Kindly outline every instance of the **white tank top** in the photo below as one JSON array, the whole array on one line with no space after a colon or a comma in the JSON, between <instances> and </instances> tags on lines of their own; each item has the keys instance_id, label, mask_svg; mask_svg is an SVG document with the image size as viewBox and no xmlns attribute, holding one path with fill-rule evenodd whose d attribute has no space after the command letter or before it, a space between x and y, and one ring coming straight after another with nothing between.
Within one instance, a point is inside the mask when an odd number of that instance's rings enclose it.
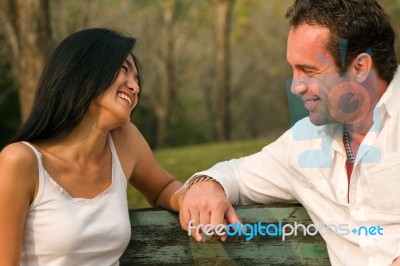
<instances>
[{"instance_id":1,"label":"white tank top","mask_svg":"<svg viewBox=\"0 0 400 266\"><path fill-rule=\"evenodd\" d=\"M112 154L112 185L93 199L73 198L51 178L43 167L41 159L42 154L30 144L24 141L35 153L38 161L39 177L39 185L37 194L29 209L25 224L21 260L21 265L96 265L119 265L119 259L129 242L131 235L131 231L126 194L127 181L121 167L111 136L109 134L108 141Z\"/></svg>"}]
</instances>

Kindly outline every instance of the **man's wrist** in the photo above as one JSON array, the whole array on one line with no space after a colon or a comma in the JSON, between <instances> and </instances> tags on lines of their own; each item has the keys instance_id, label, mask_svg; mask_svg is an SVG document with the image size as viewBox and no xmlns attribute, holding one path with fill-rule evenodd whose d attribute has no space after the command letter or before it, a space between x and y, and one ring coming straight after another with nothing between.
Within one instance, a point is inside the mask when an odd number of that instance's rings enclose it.
<instances>
[{"instance_id":1,"label":"man's wrist","mask_svg":"<svg viewBox=\"0 0 400 266\"><path fill-rule=\"evenodd\" d=\"M219 184L219 182L213 178L209 176L205 175L201 175L199 176L198 176L194 178L193 179L190 183L188 187L190 189L194 184L205 181L213 181Z\"/></svg>"}]
</instances>

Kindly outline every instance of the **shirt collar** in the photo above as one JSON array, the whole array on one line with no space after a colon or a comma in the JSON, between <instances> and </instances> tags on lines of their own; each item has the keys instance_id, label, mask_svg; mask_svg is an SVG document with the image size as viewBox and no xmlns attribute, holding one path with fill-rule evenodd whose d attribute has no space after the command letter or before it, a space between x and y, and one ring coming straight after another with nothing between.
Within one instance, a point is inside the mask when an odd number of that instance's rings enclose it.
<instances>
[{"instance_id":1,"label":"shirt collar","mask_svg":"<svg viewBox=\"0 0 400 266\"><path fill-rule=\"evenodd\" d=\"M398 105L398 100L400 97L400 67L399 65L392 81L390 82L386 91L381 98L378 104L382 108L391 116L395 111L399 104Z\"/></svg>"}]
</instances>

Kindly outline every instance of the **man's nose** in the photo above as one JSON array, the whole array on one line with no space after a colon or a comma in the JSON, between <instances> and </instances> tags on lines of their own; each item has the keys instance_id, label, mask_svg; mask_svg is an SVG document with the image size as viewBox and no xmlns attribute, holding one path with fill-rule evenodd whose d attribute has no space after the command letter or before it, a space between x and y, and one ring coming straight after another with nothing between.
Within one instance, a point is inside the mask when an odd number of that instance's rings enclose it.
<instances>
[{"instance_id":1,"label":"man's nose","mask_svg":"<svg viewBox=\"0 0 400 266\"><path fill-rule=\"evenodd\" d=\"M300 78L293 78L291 86L291 92L296 95L300 94L307 90L307 84L304 79Z\"/></svg>"}]
</instances>

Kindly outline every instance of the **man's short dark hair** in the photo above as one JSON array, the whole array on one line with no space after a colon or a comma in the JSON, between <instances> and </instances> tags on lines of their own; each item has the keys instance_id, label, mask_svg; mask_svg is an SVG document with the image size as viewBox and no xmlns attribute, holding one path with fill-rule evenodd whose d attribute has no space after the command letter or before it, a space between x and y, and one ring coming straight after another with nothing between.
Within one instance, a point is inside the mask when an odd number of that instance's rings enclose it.
<instances>
[{"instance_id":1,"label":"man's short dark hair","mask_svg":"<svg viewBox=\"0 0 400 266\"><path fill-rule=\"evenodd\" d=\"M372 59L376 70L381 78L389 83L392 80L397 68L398 64L394 45L395 41L395 34L388 15L384 12L380 5L374 0L295 0L293 6L289 7L286 15L292 27L296 27L302 24L317 25L329 28L331 35L326 46L335 59L335 64L344 72L358 54L366 52L372 55ZM342 39L346 42L345 50L341 52L339 44ZM345 53L345 60L342 65L341 53Z\"/></svg>"}]
</instances>

